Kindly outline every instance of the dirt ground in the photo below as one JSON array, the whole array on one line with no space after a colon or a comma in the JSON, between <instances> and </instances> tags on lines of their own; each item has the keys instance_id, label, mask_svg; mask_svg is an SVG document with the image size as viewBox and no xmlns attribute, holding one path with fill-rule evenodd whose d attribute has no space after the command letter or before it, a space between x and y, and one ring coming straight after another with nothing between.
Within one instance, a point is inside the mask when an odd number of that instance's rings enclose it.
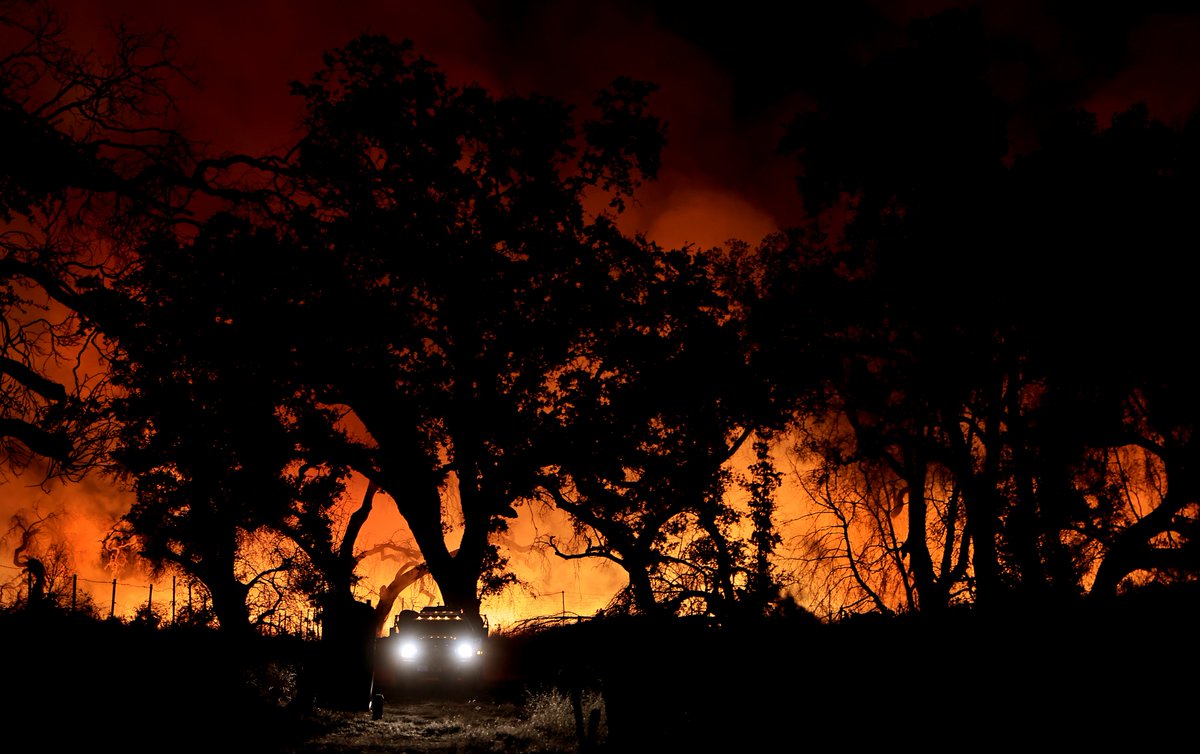
<instances>
[{"instance_id":1,"label":"dirt ground","mask_svg":"<svg viewBox=\"0 0 1200 754\"><path fill-rule=\"evenodd\" d=\"M398 699L385 699L379 719L368 709L357 712L320 712L322 732L292 750L294 754L436 754L472 754L476 752L537 752L544 754L579 751L571 702L557 693L546 690L488 687L471 691L433 689Z\"/></svg>"}]
</instances>

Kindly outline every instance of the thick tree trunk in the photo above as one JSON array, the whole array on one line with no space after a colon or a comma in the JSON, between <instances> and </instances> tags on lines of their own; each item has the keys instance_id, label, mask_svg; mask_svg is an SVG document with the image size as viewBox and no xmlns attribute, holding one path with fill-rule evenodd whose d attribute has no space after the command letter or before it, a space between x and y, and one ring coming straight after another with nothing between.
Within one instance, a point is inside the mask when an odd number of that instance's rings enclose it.
<instances>
[{"instance_id":1,"label":"thick tree trunk","mask_svg":"<svg viewBox=\"0 0 1200 754\"><path fill-rule=\"evenodd\" d=\"M980 607L988 608L1001 601L1004 589L1000 576L999 555L996 543L998 510L994 500L994 494L987 490L982 490L976 495L971 495L966 506L968 522L968 530L972 543L972 568L975 580L975 601Z\"/></svg>"},{"instance_id":2,"label":"thick tree trunk","mask_svg":"<svg viewBox=\"0 0 1200 754\"><path fill-rule=\"evenodd\" d=\"M939 589L928 545L927 532L928 508L925 493L927 468L923 462L915 463L907 472L905 482L908 487L907 516L908 532L904 547L909 559L909 568L919 607L922 611L935 612L945 607L944 590Z\"/></svg>"},{"instance_id":3,"label":"thick tree trunk","mask_svg":"<svg viewBox=\"0 0 1200 754\"><path fill-rule=\"evenodd\" d=\"M371 606L344 595L328 595L322 609L322 635L316 658L315 683L312 689L320 706L336 709L349 710L366 709L370 700L372 671L376 638L374 610Z\"/></svg>"},{"instance_id":4,"label":"thick tree trunk","mask_svg":"<svg viewBox=\"0 0 1200 754\"><path fill-rule=\"evenodd\" d=\"M478 529L484 526L486 542L486 523L481 524L477 517L465 516L465 528L461 546L453 551L446 544L440 513L441 508L440 489L434 488L414 491L414 497L407 498L393 495L400 513L408 524L430 574L440 591L443 603L448 607L461 608L476 625L481 625L479 596L480 556L471 552L464 553L464 544L477 552L478 547L472 545L479 537ZM430 515L435 510L439 515Z\"/></svg>"},{"instance_id":5,"label":"thick tree trunk","mask_svg":"<svg viewBox=\"0 0 1200 754\"><path fill-rule=\"evenodd\" d=\"M400 569L389 584L381 587L379 599L374 609L375 616L374 620L375 632L377 636L387 635L387 620L400 593L406 588L430 573L426 564L422 562L416 565L408 566Z\"/></svg>"},{"instance_id":6,"label":"thick tree trunk","mask_svg":"<svg viewBox=\"0 0 1200 754\"><path fill-rule=\"evenodd\" d=\"M1115 597L1121 582L1136 569L1157 565L1155 550L1150 541L1157 535L1169 530L1174 517L1182 507L1179 502L1188 498L1167 494L1155 509L1134 524L1119 532L1107 552L1097 571L1090 593L1091 598L1101 601Z\"/></svg>"},{"instance_id":7,"label":"thick tree trunk","mask_svg":"<svg viewBox=\"0 0 1200 754\"><path fill-rule=\"evenodd\" d=\"M660 607L655 597L649 574L648 559L645 554L627 554L622 562L629 578L629 585L633 600L633 605L637 612L646 615L657 615L660 611Z\"/></svg>"},{"instance_id":8,"label":"thick tree trunk","mask_svg":"<svg viewBox=\"0 0 1200 754\"><path fill-rule=\"evenodd\" d=\"M240 582L228 579L221 580L201 578L212 598L213 612L223 633L233 637L248 637L252 632L247 601L249 588Z\"/></svg>"}]
</instances>

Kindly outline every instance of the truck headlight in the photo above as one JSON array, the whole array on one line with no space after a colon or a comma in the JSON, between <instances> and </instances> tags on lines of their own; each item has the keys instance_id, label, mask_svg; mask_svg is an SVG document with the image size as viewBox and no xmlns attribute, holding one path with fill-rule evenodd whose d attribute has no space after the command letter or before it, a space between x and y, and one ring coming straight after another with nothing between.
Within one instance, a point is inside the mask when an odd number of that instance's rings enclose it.
<instances>
[{"instance_id":1,"label":"truck headlight","mask_svg":"<svg viewBox=\"0 0 1200 754\"><path fill-rule=\"evenodd\" d=\"M419 653L418 643L414 641L408 640L400 643L399 648L399 657L404 660L411 660L416 658Z\"/></svg>"},{"instance_id":2,"label":"truck headlight","mask_svg":"<svg viewBox=\"0 0 1200 754\"><path fill-rule=\"evenodd\" d=\"M475 656L477 652L477 647L475 643L470 641L460 641L455 644L454 653L461 660L468 660Z\"/></svg>"}]
</instances>

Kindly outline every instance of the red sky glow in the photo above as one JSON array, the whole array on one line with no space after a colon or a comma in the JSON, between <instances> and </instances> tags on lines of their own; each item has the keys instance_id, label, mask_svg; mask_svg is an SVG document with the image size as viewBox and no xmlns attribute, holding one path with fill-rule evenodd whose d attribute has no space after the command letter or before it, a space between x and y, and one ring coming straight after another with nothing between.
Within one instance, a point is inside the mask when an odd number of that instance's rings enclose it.
<instances>
[{"instance_id":1,"label":"red sky glow","mask_svg":"<svg viewBox=\"0 0 1200 754\"><path fill-rule=\"evenodd\" d=\"M711 247L735 238L753 243L774 230L803 220L790 161L775 154L785 121L812 102L811 91L826 84L837 53L862 60L893 43L903 22L953 6L982 5L991 42L1011 52L993 71L997 91L1014 102L1014 140L1031 134L1042 114L1065 102L1088 108L1103 120L1136 101L1147 101L1153 115L1170 121L1185 117L1197 103L1195 83L1200 76L1200 13L1184 3L1106 4L924 0L862 2L798 9L794 18L781 18L768 2L716 6L725 17L692 3L564 2L469 0L423 3L364 0L331 4L314 0L211 0L202 4L140 0L63 0L55 4L68 18L70 36L84 45L102 46L104 25L124 17L133 29L165 28L178 36L179 54L198 86L178 92L180 115L192 135L209 143L210 151L259 153L283 149L294 139L298 102L288 94L289 81L305 79L321 66L321 54L365 31L414 40L416 51L439 65L455 83L479 83L495 92L552 94L585 109L597 91L620 74L658 83L652 109L668 123L668 143L659 180L645 187L623 221L666 247ZM0 493L0 515L6 523L16 511L65 512L55 524L76 547L76 563L98 603L107 609L112 575L100 567L99 548L105 531L129 504L129 495L100 480L44 488L9 479ZM554 562L526 548L552 522L536 521L524 510L511 531L514 563L534 586L535 594L519 593L484 606L500 622L563 610L590 614L603 605L624 580L610 568ZM363 547L405 534L404 526L389 501L381 500ZM147 598L139 585L122 589L120 611L129 612ZM394 564L378 563L366 575L376 588L394 573ZM0 564L10 565L12 541L0 542ZM143 577L121 574L132 585L147 583ZM159 585L155 598L170 598ZM362 498L356 486L349 502ZM17 571L0 571L5 581Z\"/></svg>"}]
</instances>

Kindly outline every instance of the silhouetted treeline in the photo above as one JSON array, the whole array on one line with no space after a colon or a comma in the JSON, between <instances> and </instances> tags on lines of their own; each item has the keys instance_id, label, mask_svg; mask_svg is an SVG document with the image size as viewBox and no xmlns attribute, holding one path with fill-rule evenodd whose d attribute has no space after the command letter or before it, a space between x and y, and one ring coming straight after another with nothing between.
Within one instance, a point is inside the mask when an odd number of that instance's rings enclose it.
<instances>
[{"instance_id":1,"label":"silhouetted treeline","mask_svg":"<svg viewBox=\"0 0 1200 754\"><path fill-rule=\"evenodd\" d=\"M855 590L878 609L933 610L962 600L978 604L1069 602L1089 593L1104 599L1128 585L1185 577L1195 567L1197 510L1194 494L1196 406L1184 354L1197 321L1186 291L1188 248L1196 237L1187 208L1197 201L1197 118L1170 128L1138 105L1102 126L1088 112L1065 111L1048 120L1035 148L1019 153L1005 142L1007 111L990 84L987 53L977 12L954 11L913 23L911 44L862 67L850 84L792 122L783 148L799 160L801 193L814 211L836 209L848 218L835 237L785 235L745 254L744 278L757 280L748 339L774 374L770 384L803 384L816 370L830 412L807 416L815 495L842 517L857 503L879 513L866 527L877 558L863 540L831 547L846 561L862 557Z\"/></svg>"},{"instance_id":2,"label":"silhouetted treeline","mask_svg":"<svg viewBox=\"0 0 1200 754\"><path fill-rule=\"evenodd\" d=\"M1199 669L1197 652L1185 642L1164 645L1153 638L1196 629L1195 588L1171 588L1122 596L1109 603L988 613L965 608L892 616L864 614L833 623L817 621L810 616L776 617L716 628L692 619L657 620L649 616L613 616L517 639L524 680L568 689L574 685L603 694L608 735L601 750L676 748L839 747L875 749L911 739L934 751L960 751L963 747L1072 748L1118 746L1174 748L1188 737L1188 721L1198 696L1178 681Z\"/></svg>"},{"instance_id":3,"label":"silhouetted treeline","mask_svg":"<svg viewBox=\"0 0 1200 754\"><path fill-rule=\"evenodd\" d=\"M603 735L580 740L594 752L684 747L846 746L876 748L914 737L932 751L960 751L964 745L1083 748L1110 746L1173 750L1186 741L1197 695L1185 680L1200 670L1200 657L1187 641L1162 641L1162 636L1187 636L1199 628L1195 589L1174 587L1123 595L1108 603L991 614L965 608L892 616L868 613L831 624L800 613L719 626L703 619L621 615L488 640L489 669L480 704L503 700L524 704L538 693L600 697ZM130 752L172 750L195 753L229 746L264 753L346 750L317 741L340 723L305 702L313 688L304 676L318 660L310 643L259 636L243 640L206 627L162 630L43 609L0 614L0 643L24 650L10 655L1 696L7 735L27 735L53 746L108 745ZM361 724L338 731L344 737L370 724L364 698ZM502 731L480 747L503 745Z\"/></svg>"},{"instance_id":4,"label":"silhouetted treeline","mask_svg":"<svg viewBox=\"0 0 1200 754\"><path fill-rule=\"evenodd\" d=\"M211 156L181 132L137 125L170 110L172 57L122 56L97 79L84 75L46 5L4 7L26 13L31 65L7 63L0 112L10 158L0 174L7 227L0 270L7 328L0 368L5 458L18 469L41 457L52 474L110 473L133 488L137 500L105 543L110 558L132 554L203 584L222 632L245 637L297 599L319 611L332 666L354 665L414 573L429 573L445 601L478 617L481 600L517 582L498 543L519 506L552 506L569 515L573 530L539 542L560 559L606 558L630 577L611 611L657 617L697 616L728 625L803 605L824 619L860 613L936 613L966 604L989 610L1060 609L1153 584L1187 583L1198 576L1197 403L1188 346L1197 320L1188 292L1200 119L1166 125L1136 106L1103 125L1087 112L1064 109L1019 153L1007 138L1011 113L992 83L978 12L953 10L914 22L906 42L861 65L842 60L839 81L789 124L779 151L797 164L798 195L812 222L714 249L668 249L619 228L618 217L641 183L655 178L670 131L653 110L654 83L619 77L585 109L539 95L503 94L453 82L409 42L367 33L328 53L320 69L291 86L302 108L297 141L284 154ZM400 572L372 607L356 599L357 538L380 490L407 521L423 564ZM71 391L50 376L44 354L75 355L101 353L105 370ZM783 550L779 490L785 476L802 486L810 526ZM355 474L369 481L368 493L345 522L336 508ZM118 30L129 49L152 50L154 39ZM67 313L58 320L37 316L38 305ZM462 538L452 550L444 535L458 525ZM27 550L23 566L31 573L43 564Z\"/></svg>"},{"instance_id":5,"label":"silhouetted treeline","mask_svg":"<svg viewBox=\"0 0 1200 754\"><path fill-rule=\"evenodd\" d=\"M3 736L10 740L53 749L108 748L126 752L180 751L196 753L231 747L264 753L289 751L321 730L319 720L289 708L298 690L298 673L312 666L311 651L300 640L262 637L243 639L205 627L157 628L143 624L97 619L79 613L41 608L0 613L0 643L5 649L5 681L0 686Z\"/></svg>"}]
</instances>

